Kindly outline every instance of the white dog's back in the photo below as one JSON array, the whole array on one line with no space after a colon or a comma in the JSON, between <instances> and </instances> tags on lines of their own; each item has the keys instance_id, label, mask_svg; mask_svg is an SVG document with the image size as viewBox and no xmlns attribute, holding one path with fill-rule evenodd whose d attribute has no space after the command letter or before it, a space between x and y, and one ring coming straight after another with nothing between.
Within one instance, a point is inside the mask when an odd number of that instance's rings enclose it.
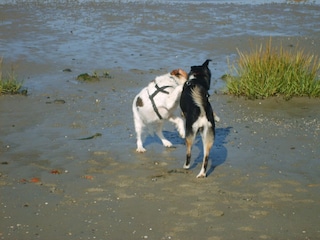
<instances>
[{"instance_id":1,"label":"white dog's back","mask_svg":"<svg viewBox=\"0 0 320 240\"><path fill-rule=\"evenodd\" d=\"M178 85L174 82L168 82L170 76L170 72L166 74L158 77L153 81L148 84L148 86L142 89L133 102L133 109L139 111L139 116L142 121L146 124L161 121L161 120L155 111L158 111L162 119L168 119L169 110L173 109L166 109L166 101L169 95ZM159 93L154 95L153 100L149 97L157 91L156 84L158 88L162 88L167 93ZM152 101L156 104L157 110L155 110L153 106Z\"/></svg>"},{"instance_id":2,"label":"white dog's back","mask_svg":"<svg viewBox=\"0 0 320 240\"><path fill-rule=\"evenodd\" d=\"M150 82L147 87L143 88L134 99L132 107L135 127L137 138L137 151L142 152L146 151L143 147L141 137L142 131L147 125L154 124L158 127L155 130L156 134L158 135L164 145L168 147L172 146L172 144L162 136L162 128L163 120L168 120L176 124L177 127L180 134L184 135L183 119L178 119L173 115L178 105L183 85L187 77L187 73L179 68L169 73L156 77L154 81ZM182 125L183 131L181 128L181 121Z\"/></svg>"}]
</instances>

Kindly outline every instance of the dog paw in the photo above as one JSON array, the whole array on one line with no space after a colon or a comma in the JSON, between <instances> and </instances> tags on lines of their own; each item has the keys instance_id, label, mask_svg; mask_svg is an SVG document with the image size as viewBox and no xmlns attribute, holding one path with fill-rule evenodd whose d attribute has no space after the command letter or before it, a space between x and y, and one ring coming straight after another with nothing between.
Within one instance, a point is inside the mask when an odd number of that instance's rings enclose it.
<instances>
[{"instance_id":1,"label":"dog paw","mask_svg":"<svg viewBox=\"0 0 320 240\"><path fill-rule=\"evenodd\" d=\"M146 151L146 149L142 147L140 147L136 149L136 152L141 153L147 152Z\"/></svg>"},{"instance_id":2,"label":"dog paw","mask_svg":"<svg viewBox=\"0 0 320 240\"><path fill-rule=\"evenodd\" d=\"M178 130L180 137L184 139L185 137L185 130L183 129L184 130L179 129Z\"/></svg>"},{"instance_id":3,"label":"dog paw","mask_svg":"<svg viewBox=\"0 0 320 240\"><path fill-rule=\"evenodd\" d=\"M220 122L220 117L214 112L213 114L215 122Z\"/></svg>"},{"instance_id":4,"label":"dog paw","mask_svg":"<svg viewBox=\"0 0 320 240\"><path fill-rule=\"evenodd\" d=\"M162 141L164 146L169 148L173 146L171 142L167 140L164 140Z\"/></svg>"},{"instance_id":5,"label":"dog paw","mask_svg":"<svg viewBox=\"0 0 320 240\"><path fill-rule=\"evenodd\" d=\"M188 165L184 164L183 168L185 169L189 169L190 168L190 164Z\"/></svg>"},{"instance_id":6,"label":"dog paw","mask_svg":"<svg viewBox=\"0 0 320 240\"><path fill-rule=\"evenodd\" d=\"M181 138L185 138L185 133L184 122L181 120L177 125L176 123L176 128Z\"/></svg>"},{"instance_id":7,"label":"dog paw","mask_svg":"<svg viewBox=\"0 0 320 240\"><path fill-rule=\"evenodd\" d=\"M182 125L177 128L178 131L181 138L185 138L185 129L182 121Z\"/></svg>"},{"instance_id":8,"label":"dog paw","mask_svg":"<svg viewBox=\"0 0 320 240\"><path fill-rule=\"evenodd\" d=\"M206 178L206 173L201 171L197 176L196 178Z\"/></svg>"}]
</instances>

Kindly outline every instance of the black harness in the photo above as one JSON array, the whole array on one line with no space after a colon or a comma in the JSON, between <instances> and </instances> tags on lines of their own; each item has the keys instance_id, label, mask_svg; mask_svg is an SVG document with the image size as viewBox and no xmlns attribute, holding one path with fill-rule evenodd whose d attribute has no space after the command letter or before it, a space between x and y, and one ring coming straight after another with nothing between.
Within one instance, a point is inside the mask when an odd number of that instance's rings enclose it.
<instances>
[{"instance_id":1,"label":"black harness","mask_svg":"<svg viewBox=\"0 0 320 240\"><path fill-rule=\"evenodd\" d=\"M160 120L163 119L159 112L154 100L154 98L157 94L161 92L162 93L169 94L169 92L163 89L165 89L169 87L174 87L172 86L165 86L159 87L156 83L155 85L156 91L154 93L150 95L148 91L149 98L152 104L152 106L155 112Z\"/></svg>"}]
</instances>

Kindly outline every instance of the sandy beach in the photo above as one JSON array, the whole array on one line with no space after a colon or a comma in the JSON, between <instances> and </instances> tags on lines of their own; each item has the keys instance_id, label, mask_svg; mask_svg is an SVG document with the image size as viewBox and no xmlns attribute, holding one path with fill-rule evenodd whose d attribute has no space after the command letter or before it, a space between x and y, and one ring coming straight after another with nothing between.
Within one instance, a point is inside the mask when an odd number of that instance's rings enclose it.
<instances>
[{"instance_id":1,"label":"sandy beach","mask_svg":"<svg viewBox=\"0 0 320 240\"><path fill-rule=\"evenodd\" d=\"M254 101L222 94L225 83L220 78L228 69L228 60L233 61L237 56L237 48L245 51L266 41L272 36L274 43L293 49L297 46L303 47L305 51L320 55L319 14L320 6L317 2L293 3L244 4L188 1L166 2L109 2L77 1L59 2L44 2L0 3L0 55L4 60L4 68L8 70L12 67L28 92L28 96L0 96L0 239L200 239L217 240L240 239L320 239L320 199L320 120L319 99L296 98L286 101L280 97ZM155 77L179 67L189 71L191 65L201 64L206 58L211 58L210 68L213 76L210 101L221 120L216 126L216 141L210 153L208 178L196 179L202 160L202 147L200 137L193 148L191 170L182 169L185 158L185 144L171 124L166 124L164 134L174 144L175 148L164 148L155 136L144 135L147 152L142 154L134 152L136 147L131 107L134 96ZM108 72L110 77L94 82L80 82L75 79L80 73Z\"/></svg>"}]
</instances>

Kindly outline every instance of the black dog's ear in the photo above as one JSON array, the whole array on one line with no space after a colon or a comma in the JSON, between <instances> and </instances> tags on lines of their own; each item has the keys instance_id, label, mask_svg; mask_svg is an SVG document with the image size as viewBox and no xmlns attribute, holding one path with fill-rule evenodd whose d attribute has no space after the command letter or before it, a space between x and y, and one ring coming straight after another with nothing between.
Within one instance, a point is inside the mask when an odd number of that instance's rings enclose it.
<instances>
[{"instance_id":1,"label":"black dog's ear","mask_svg":"<svg viewBox=\"0 0 320 240\"><path fill-rule=\"evenodd\" d=\"M201 65L204 67L208 67L209 62L213 60L210 59L208 59Z\"/></svg>"}]
</instances>

